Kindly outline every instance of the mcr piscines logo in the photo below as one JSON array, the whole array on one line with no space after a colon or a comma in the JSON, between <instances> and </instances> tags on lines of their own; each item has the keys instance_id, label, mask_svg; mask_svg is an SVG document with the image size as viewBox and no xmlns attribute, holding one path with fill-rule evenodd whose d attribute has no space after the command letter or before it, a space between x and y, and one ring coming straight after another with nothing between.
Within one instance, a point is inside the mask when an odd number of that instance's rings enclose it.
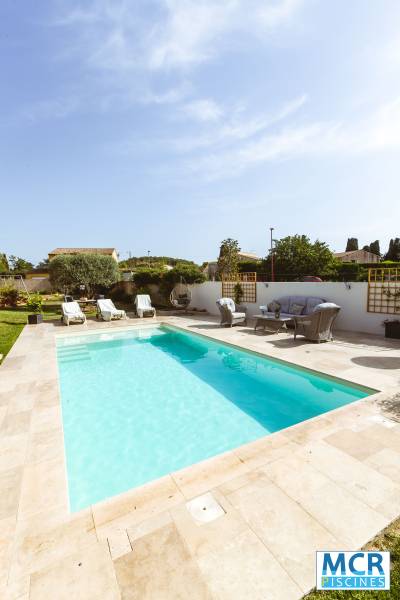
<instances>
[{"instance_id":1,"label":"mcr piscines logo","mask_svg":"<svg viewBox=\"0 0 400 600\"><path fill-rule=\"evenodd\" d=\"M316 555L316 586L318 590L330 590L335 589L350 590L390 590L390 552L369 552L355 551L357 552L339 551L332 552L322 551L317 551Z\"/></svg>"}]
</instances>

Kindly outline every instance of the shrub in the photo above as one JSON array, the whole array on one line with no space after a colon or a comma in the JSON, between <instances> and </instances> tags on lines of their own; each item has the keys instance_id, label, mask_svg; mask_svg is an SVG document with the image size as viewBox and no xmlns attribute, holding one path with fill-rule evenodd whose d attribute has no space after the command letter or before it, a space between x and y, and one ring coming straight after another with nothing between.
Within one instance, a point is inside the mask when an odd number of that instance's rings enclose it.
<instances>
[{"instance_id":1,"label":"shrub","mask_svg":"<svg viewBox=\"0 0 400 600\"><path fill-rule=\"evenodd\" d=\"M33 312L37 313L41 312L42 308L43 300L41 295L37 293L33 294L31 294L27 302L27 308Z\"/></svg>"},{"instance_id":2,"label":"shrub","mask_svg":"<svg viewBox=\"0 0 400 600\"><path fill-rule=\"evenodd\" d=\"M244 293L244 291L242 286L239 282L235 284L234 289L234 298L235 304L240 304L242 300Z\"/></svg>"},{"instance_id":3,"label":"shrub","mask_svg":"<svg viewBox=\"0 0 400 600\"><path fill-rule=\"evenodd\" d=\"M165 269L161 268L142 267L137 269L133 276L133 281L137 287L144 286L151 284L160 284L165 274Z\"/></svg>"},{"instance_id":4,"label":"shrub","mask_svg":"<svg viewBox=\"0 0 400 600\"><path fill-rule=\"evenodd\" d=\"M107 256L96 254L79 254L75 255L59 255L50 262L49 267L50 280L52 284L57 290L64 291L72 291L80 288L79 286L84 285L88 295L91 296L100 291L111 286L119 280L119 275L118 264L111 256Z\"/></svg>"},{"instance_id":5,"label":"shrub","mask_svg":"<svg viewBox=\"0 0 400 600\"><path fill-rule=\"evenodd\" d=\"M12 284L7 284L0 289L0 305L4 307L16 307L21 294L19 292Z\"/></svg>"},{"instance_id":6,"label":"shrub","mask_svg":"<svg viewBox=\"0 0 400 600\"><path fill-rule=\"evenodd\" d=\"M182 280L187 284L198 283L203 283L206 279L204 274L197 265L180 264L175 267L169 271L165 272L163 279L168 284L173 286L178 283Z\"/></svg>"}]
</instances>

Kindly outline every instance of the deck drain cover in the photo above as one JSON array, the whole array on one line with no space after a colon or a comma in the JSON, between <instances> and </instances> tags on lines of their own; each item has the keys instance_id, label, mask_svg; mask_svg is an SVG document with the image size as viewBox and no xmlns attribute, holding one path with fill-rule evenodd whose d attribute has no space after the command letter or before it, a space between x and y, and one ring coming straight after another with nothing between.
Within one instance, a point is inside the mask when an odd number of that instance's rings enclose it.
<instances>
[{"instance_id":1,"label":"deck drain cover","mask_svg":"<svg viewBox=\"0 0 400 600\"><path fill-rule=\"evenodd\" d=\"M209 492L186 503L187 510L196 521L204 523L212 521L225 514L224 510L214 498L212 494Z\"/></svg>"}]
</instances>

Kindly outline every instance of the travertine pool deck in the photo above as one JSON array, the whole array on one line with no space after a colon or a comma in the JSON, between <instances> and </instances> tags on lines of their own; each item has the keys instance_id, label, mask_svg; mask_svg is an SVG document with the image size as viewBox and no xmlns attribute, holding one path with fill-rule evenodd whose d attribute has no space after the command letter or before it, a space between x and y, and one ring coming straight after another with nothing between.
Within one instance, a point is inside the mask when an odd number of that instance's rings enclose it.
<instances>
[{"instance_id":1,"label":"travertine pool deck","mask_svg":"<svg viewBox=\"0 0 400 600\"><path fill-rule=\"evenodd\" d=\"M55 343L56 335L91 330L136 326L138 319L108 323L89 322L87 326L62 327L58 322L26 327L0 368L0 598L7 600L55 600L168 599L285 600L298 599L315 585L315 549L358 549L400 514L400 343L375 336L339 332L333 343L316 345L282 334L255 333L250 326L222 330L212 317L163 317L158 319L208 336L377 389L379 393L169 475L74 514L69 513ZM197 510L187 502L204 495Z\"/></svg>"}]
</instances>

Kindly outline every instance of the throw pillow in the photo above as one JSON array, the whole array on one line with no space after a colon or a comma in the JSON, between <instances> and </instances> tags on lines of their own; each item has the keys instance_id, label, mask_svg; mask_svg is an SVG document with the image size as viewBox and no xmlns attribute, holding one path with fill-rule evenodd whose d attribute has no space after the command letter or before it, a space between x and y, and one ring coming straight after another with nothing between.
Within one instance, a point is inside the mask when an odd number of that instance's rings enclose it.
<instances>
[{"instance_id":1,"label":"throw pillow","mask_svg":"<svg viewBox=\"0 0 400 600\"><path fill-rule=\"evenodd\" d=\"M268 304L268 309L270 312L274 312L279 311L281 307L280 303L275 300Z\"/></svg>"},{"instance_id":2,"label":"throw pillow","mask_svg":"<svg viewBox=\"0 0 400 600\"><path fill-rule=\"evenodd\" d=\"M305 305L302 304L292 303L289 309L289 313L295 315L301 315Z\"/></svg>"}]
</instances>

